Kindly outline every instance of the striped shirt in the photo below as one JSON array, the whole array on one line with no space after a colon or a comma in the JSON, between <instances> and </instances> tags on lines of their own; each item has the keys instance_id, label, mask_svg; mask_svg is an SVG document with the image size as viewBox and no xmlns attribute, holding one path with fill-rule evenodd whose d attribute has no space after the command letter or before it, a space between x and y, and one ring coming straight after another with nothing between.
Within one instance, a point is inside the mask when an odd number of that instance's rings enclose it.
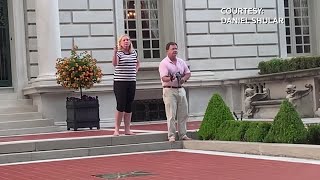
<instances>
[{"instance_id":1,"label":"striped shirt","mask_svg":"<svg viewBox=\"0 0 320 180\"><path fill-rule=\"evenodd\" d=\"M137 62L137 55L136 51L133 51L129 54L127 54L121 51L118 51L116 55L117 55L119 60L118 64L115 68L114 75L114 81L136 81L136 76L137 70L136 72Z\"/></svg>"}]
</instances>

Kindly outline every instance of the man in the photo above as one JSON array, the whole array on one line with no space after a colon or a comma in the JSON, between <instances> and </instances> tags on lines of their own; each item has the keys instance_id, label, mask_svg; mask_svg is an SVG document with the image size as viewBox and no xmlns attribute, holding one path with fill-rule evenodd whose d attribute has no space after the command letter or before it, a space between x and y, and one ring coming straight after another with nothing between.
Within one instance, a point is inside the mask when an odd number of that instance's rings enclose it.
<instances>
[{"instance_id":1,"label":"man","mask_svg":"<svg viewBox=\"0 0 320 180\"><path fill-rule=\"evenodd\" d=\"M162 60L159 66L159 71L162 84L163 88L163 99L165 106L167 119L168 133L168 138L170 142L174 142L176 129L175 125L176 117L178 122L178 135L181 140L188 140L192 139L186 135L187 131L186 123L188 118L188 104L185 90L182 85L191 77L191 73L185 61L177 57L178 49L178 45L174 42L170 42L166 45L167 57Z\"/></svg>"}]
</instances>

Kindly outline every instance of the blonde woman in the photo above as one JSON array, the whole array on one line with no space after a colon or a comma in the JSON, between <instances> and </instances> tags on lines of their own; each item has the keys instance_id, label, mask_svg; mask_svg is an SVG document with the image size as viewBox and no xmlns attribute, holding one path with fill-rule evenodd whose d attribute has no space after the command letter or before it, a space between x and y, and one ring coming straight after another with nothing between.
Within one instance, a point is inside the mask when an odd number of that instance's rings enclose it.
<instances>
[{"instance_id":1,"label":"blonde woman","mask_svg":"<svg viewBox=\"0 0 320 180\"><path fill-rule=\"evenodd\" d=\"M122 35L119 39L117 45L114 49L114 53L112 63L115 68L114 75L114 86L113 86L117 104L115 116L115 127L114 136L119 136L119 129L123 118L124 119L125 131L125 135L135 135L130 129L131 120L132 114L132 110L131 106L135 96L136 86L136 74L138 71L140 63L139 64L138 56L136 52L133 47L132 43L128 35Z\"/></svg>"}]
</instances>

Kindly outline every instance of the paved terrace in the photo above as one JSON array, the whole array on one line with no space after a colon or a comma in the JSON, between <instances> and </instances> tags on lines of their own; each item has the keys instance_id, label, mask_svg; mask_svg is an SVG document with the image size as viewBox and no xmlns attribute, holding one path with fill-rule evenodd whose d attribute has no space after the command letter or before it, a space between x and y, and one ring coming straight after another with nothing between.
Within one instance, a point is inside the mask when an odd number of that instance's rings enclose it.
<instances>
[{"instance_id":1,"label":"paved terrace","mask_svg":"<svg viewBox=\"0 0 320 180\"><path fill-rule=\"evenodd\" d=\"M121 154L115 155L106 155L90 157L82 157L63 159L45 160L33 162L27 162L6 164L0 165L0 180L66 180L98 180L109 179L170 180L208 180L216 179L223 180L265 180L269 179L276 180L281 180L285 179L296 180L307 179L309 180L318 179L318 173L320 170L320 161L303 159L250 155L209 151L181 149L173 149L169 150ZM6 137L0 137L0 143L20 142L31 141L66 139L76 139L85 137L112 136L113 129L101 129L103 130L81 131L76 132L72 131L46 134L29 135ZM166 132L166 123L153 124L135 125L131 128L138 134ZM188 123L188 129L193 131L199 128L200 121L193 121Z\"/></svg>"}]
</instances>

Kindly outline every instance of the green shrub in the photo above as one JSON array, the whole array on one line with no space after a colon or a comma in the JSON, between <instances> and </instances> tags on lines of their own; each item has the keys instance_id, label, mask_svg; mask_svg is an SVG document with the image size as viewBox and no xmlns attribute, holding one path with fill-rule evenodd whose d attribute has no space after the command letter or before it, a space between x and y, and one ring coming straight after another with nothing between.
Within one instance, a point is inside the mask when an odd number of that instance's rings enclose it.
<instances>
[{"instance_id":1,"label":"green shrub","mask_svg":"<svg viewBox=\"0 0 320 180\"><path fill-rule=\"evenodd\" d=\"M320 124L315 124L311 125L308 125L308 136L307 134L308 143L312 144L316 144L319 145L320 143Z\"/></svg>"},{"instance_id":2,"label":"green shrub","mask_svg":"<svg viewBox=\"0 0 320 180\"><path fill-rule=\"evenodd\" d=\"M211 98L209 102L202 122L199 129L198 134L199 139L203 139L206 140L210 139L214 139L218 128L224 121L229 120L234 120L234 118L229 108L225 103L222 98L219 94L214 94Z\"/></svg>"},{"instance_id":3,"label":"green shrub","mask_svg":"<svg viewBox=\"0 0 320 180\"><path fill-rule=\"evenodd\" d=\"M264 141L266 142L283 143L305 143L306 141L307 135L307 131L298 113L292 104L286 100L282 102L280 109L275 118L269 132L266 137Z\"/></svg>"},{"instance_id":4,"label":"green shrub","mask_svg":"<svg viewBox=\"0 0 320 180\"><path fill-rule=\"evenodd\" d=\"M259 63L258 68L260 70L260 74L267 74L284 72L291 71L307 69L320 67L320 56L315 56L305 57L301 56L303 57L296 57L284 59L278 58L274 58L268 61L263 61Z\"/></svg>"},{"instance_id":5,"label":"green shrub","mask_svg":"<svg viewBox=\"0 0 320 180\"><path fill-rule=\"evenodd\" d=\"M244 136L244 141L251 142L263 142L263 141L268 133L270 129L272 124L268 122L250 122L249 126Z\"/></svg>"},{"instance_id":6,"label":"green shrub","mask_svg":"<svg viewBox=\"0 0 320 180\"><path fill-rule=\"evenodd\" d=\"M250 122L242 121L237 121L227 120L221 124L217 130L216 136L216 140L229 141L244 141L244 136L250 124Z\"/></svg>"}]
</instances>

